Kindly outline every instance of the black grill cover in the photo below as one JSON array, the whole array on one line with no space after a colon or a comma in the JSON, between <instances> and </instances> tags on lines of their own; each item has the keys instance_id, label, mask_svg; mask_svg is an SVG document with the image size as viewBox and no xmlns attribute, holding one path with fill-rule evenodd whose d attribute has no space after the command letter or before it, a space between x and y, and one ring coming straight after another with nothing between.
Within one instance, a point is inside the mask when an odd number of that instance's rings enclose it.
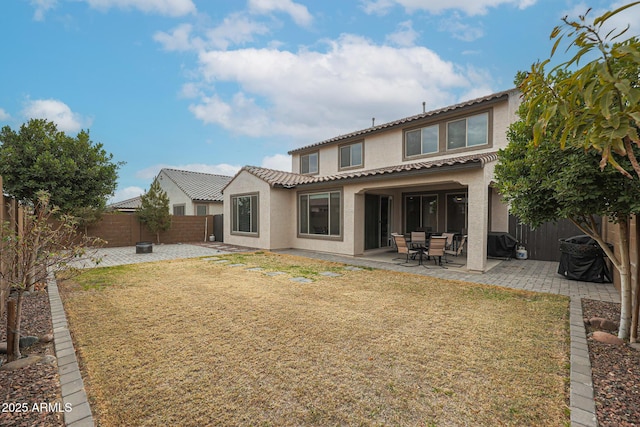
<instances>
[{"instance_id":1,"label":"black grill cover","mask_svg":"<svg viewBox=\"0 0 640 427\"><path fill-rule=\"evenodd\" d=\"M610 283L612 279L606 263L604 251L600 248L596 241L587 235L580 235L571 237L567 239L560 239L560 247L561 255L558 273L571 280L584 281L598 283Z\"/></svg>"},{"instance_id":2,"label":"black grill cover","mask_svg":"<svg viewBox=\"0 0 640 427\"><path fill-rule=\"evenodd\" d=\"M487 249L487 254L489 257L502 258L513 258L517 243L516 239L508 233L504 232L488 232Z\"/></svg>"}]
</instances>

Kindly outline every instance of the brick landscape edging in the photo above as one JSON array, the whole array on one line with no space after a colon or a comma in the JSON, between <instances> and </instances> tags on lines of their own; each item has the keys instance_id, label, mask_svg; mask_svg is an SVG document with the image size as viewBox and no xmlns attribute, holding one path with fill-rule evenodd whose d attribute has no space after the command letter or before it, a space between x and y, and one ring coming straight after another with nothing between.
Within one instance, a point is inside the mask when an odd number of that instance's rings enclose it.
<instances>
[{"instance_id":1,"label":"brick landscape edging","mask_svg":"<svg viewBox=\"0 0 640 427\"><path fill-rule=\"evenodd\" d=\"M47 282L51 313L54 338L54 343L63 403L63 408L70 407L69 411L64 413L64 420L67 427L91 427L95 425L77 360L64 309L55 278L51 273Z\"/></svg>"}]
</instances>

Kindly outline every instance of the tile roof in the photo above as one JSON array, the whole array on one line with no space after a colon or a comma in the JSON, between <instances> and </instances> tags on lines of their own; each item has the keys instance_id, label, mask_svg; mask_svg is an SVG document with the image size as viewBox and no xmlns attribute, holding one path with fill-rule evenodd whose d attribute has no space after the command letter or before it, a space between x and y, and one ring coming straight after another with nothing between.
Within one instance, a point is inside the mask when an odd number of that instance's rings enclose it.
<instances>
[{"instance_id":1,"label":"tile roof","mask_svg":"<svg viewBox=\"0 0 640 427\"><path fill-rule=\"evenodd\" d=\"M107 208L112 209L137 209L141 204L141 198L142 197L138 196L136 197L117 202L111 204L107 206Z\"/></svg>"},{"instance_id":2,"label":"tile roof","mask_svg":"<svg viewBox=\"0 0 640 427\"><path fill-rule=\"evenodd\" d=\"M442 108L426 112L368 128L360 130L347 134L337 136L320 142L305 146L289 151L288 154L293 154L317 147L333 143L347 139L362 136L380 131L386 129L398 126L402 126L410 122L426 118L447 112L491 101L497 100L519 92L514 88L509 90L504 91L485 96Z\"/></svg>"},{"instance_id":3,"label":"tile roof","mask_svg":"<svg viewBox=\"0 0 640 427\"><path fill-rule=\"evenodd\" d=\"M164 175L171 180L190 198L197 201L223 201L222 193L222 189L231 181L232 177L228 176L205 173L163 168L158 176L164 173Z\"/></svg>"},{"instance_id":4,"label":"tile roof","mask_svg":"<svg viewBox=\"0 0 640 427\"><path fill-rule=\"evenodd\" d=\"M263 180L273 187L294 188L303 185L315 184L345 180L363 179L386 175L393 175L405 173L433 171L448 167L482 167L486 164L498 160L497 152L493 152L470 154L465 156L449 157L441 159L418 162L367 170L353 171L346 173L323 176L309 176L259 167L251 166L244 166L241 171L245 171Z\"/></svg>"}]
</instances>

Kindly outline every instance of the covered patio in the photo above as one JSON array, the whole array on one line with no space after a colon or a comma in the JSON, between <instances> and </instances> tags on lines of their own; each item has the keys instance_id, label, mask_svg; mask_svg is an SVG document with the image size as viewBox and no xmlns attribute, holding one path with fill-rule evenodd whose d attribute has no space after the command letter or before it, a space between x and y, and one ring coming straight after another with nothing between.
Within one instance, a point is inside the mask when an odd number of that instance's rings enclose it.
<instances>
[{"instance_id":1,"label":"covered patio","mask_svg":"<svg viewBox=\"0 0 640 427\"><path fill-rule=\"evenodd\" d=\"M450 270L451 272L464 273L470 272L467 266L467 255L464 250L459 256L448 255L442 258L442 262L441 266L434 258L428 259L424 256L421 264L419 260L419 256L411 257L406 262L406 255L398 253L394 247L380 249L368 251L363 255L355 258L365 261L370 262L380 263L384 265L393 265L406 268L408 272L415 273L419 270ZM485 272L490 270L497 266L502 262L512 262L503 259L495 258L487 258ZM475 272L471 270L475 274L479 274L482 272Z\"/></svg>"}]
</instances>

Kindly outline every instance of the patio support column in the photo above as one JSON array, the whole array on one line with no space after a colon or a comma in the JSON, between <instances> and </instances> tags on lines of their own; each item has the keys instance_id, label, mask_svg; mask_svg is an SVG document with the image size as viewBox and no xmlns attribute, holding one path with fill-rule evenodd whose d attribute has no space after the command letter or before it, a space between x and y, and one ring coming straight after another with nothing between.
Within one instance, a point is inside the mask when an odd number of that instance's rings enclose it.
<instances>
[{"instance_id":1,"label":"patio support column","mask_svg":"<svg viewBox=\"0 0 640 427\"><path fill-rule=\"evenodd\" d=\"M467 258L467 270L484 272L486 268L487 246L488 224L488 213L489 203L488 188L481 176L480 179L471 180L468 185L468 235Z\"/></svg>"}]
</instances>

